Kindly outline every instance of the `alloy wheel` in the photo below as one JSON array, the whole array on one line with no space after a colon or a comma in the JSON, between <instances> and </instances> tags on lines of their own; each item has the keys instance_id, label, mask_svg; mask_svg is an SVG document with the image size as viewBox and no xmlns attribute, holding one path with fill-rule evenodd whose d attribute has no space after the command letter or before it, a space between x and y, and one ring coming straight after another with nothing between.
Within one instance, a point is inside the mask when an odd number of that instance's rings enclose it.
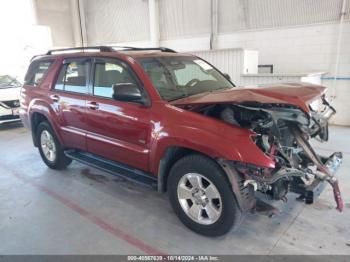
<instances>
[{"instance_id":1,"label":"alloy wheel","mask_svg":"<svg viewBox=\"0 0 350 262\"><path fill-rule=\"evenodd\" d=\"M40 137L40 142L42 150L47 160L54 162L56 158L57 153L56 151L56 147L53 136L47 130L43 130Z\"/></svg>"},{"instance_id":2,"label":"alloy wheel","mask_svg":"<svg viewBox=\"0 0 350 262\"><path fill-rule=\"evenodd\" d=\"M222 209L222 200L219 192L215 185L207 178L199 174L195 173L186 173L180 180L177 187L177 193L179 202L182 208L186 215L196 222L201 224L208 225L215 223L219 219L221 215Z\"/></svg>"}]
</instances>

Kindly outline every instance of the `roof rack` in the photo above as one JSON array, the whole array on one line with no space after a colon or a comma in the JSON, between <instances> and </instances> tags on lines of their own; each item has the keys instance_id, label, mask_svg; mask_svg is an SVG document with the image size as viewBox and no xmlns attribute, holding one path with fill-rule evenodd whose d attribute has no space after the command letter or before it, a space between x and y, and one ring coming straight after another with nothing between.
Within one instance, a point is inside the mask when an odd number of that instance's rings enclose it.
<instances>
[{"instance_id":1,"label":"roof rack","mask_svg":"<svg viewBox=\"0 0 350 262\"><path fill-rule=\"evenodd\" d=\"M115 49L117 48L121 48L123 50L128 51L126 50L133 51L141 51L154 50L154 51L158 50L162 52L167 52L176 53L176 51L165 47L152 47L144 48L125 46L90 46L88 47L76 47L70 48L56 49L50 50L45 54L47 55L51 55L55 53L74 51L80 51L84 52L86 50L98 50L101 52L112 52L119 51Z\"/></svg>"},{"instance_id":2,"label":"roof rack","mask_svg":"<svg viewBox=\"0 0 350 262\"><path fill-rule=\"evenodd\" d=\"M117 48L123 48L123 50L138 51L153 51L151 50L158 51L156 50L163 52L169 52L176 53L176 51L172 49L164 47L151 47L141 48L137 47L123 46L112 46L110 47Z\"/></svg>"},{"instance_id":3,"label":"roof rack","mask_svg":"<svg viewBox=\"0 0 350 262\"><path fill-rule=\"evenodd\" d=\"M111 52L115 51L112 47L108 46L91 46L87 47L78 47L68 48L58 49L50 50L45 54L47 55L51 55L54 53L58 52L75 51L80 51L84 52L86 50L98 50L101 52Z\"/></svg>"}]
</instances>

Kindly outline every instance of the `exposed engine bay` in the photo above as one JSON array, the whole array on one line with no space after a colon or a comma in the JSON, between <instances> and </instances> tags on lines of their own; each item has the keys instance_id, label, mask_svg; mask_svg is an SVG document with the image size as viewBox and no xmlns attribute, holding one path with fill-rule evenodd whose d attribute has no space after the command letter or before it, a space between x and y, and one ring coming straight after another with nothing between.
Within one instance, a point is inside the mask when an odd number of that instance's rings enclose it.
<instances>
[{"instance_id":1,"label":"exposed engine bay","mask_svg":"<svg viewBox=\"0 0 350 262\"><path fill-rule=\"evenodd\" d=\"M190 110L212 117L220 119L230 124L251 130L256 134L252 138L255 143L265 154L275 161L275 169L263 168L237 163L236 169L244 176L244 184L253 187L254 191L260 191L276 200L286 200L286 193L293 192L300 194L300 198L307 203L313 203L316 192L326 180L332 187L338 211L343 211L343 202L339 190L338 181L334 175L342 161L342 153L337 152L328 157L317 155L309 142L312 138L321 141L328 141L328 121L336 111L327 101L323 95L320 100L310 105L310 109L307 113L295 106L284 104L265 104L250 102L235 104L217 104L194 107Z\"/></svg>"}]
</instances>

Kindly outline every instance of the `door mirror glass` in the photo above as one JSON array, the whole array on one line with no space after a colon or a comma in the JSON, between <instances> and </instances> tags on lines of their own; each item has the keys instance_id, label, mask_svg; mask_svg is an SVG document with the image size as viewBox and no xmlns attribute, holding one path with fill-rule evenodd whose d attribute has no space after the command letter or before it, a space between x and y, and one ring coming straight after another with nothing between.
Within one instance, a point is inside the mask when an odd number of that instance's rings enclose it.
<instances>
[{"instance_id":1,"label":"door mirror glass","mask_svg":"<svg viewBox=\"0 0 350 262\"><path fill-rule=\"evenodd\" d=\"M113 84L113 98L116 100L128 102L138 102L143 104L144 101L143 101L141 92L137 86L135 84L131 83L121 83L117 84Z\"/></svg>"}]
</instances>

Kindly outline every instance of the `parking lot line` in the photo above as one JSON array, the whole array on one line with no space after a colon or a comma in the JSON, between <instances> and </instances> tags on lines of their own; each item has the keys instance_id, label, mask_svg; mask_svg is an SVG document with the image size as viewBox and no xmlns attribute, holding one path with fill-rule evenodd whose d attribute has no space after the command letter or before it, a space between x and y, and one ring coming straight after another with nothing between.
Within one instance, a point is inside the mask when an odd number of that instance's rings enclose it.
<instances>
[{"instance_id":1,"label":"parking lot line","mask_svg":"<svg viewBox=\"0 0 350 262\"><path fill-rule=\"evenodd\" d=\"M166 255L163 252L151 246L139 239L131 235L119 228L115 226L108 223L101 218L97 216L75 203L71 200L59 194L44 186L37 183L31 179L20 174L14 171L7 169L11 175L24 182L29 184L38 190L44 193L62 204L78 214L85 218L105 231L122 240L123 240L133 246L149 255Z\"/></svg>"}]
</instances>

